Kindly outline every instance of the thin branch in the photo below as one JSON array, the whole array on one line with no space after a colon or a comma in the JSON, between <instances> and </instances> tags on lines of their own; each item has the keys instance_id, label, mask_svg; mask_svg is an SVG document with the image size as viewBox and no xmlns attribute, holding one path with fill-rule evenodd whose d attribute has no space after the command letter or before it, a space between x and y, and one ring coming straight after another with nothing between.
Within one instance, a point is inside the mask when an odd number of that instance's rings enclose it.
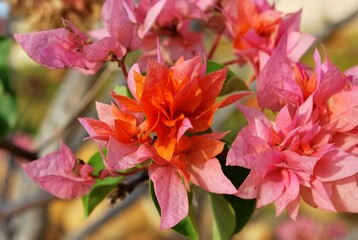
<instances>
[{"instance_id":1,"label":"thin branch","mask_svg":"<svg viewBox=\"0 0 358 240\"><path fill-rule=\"evenodd\" d=\"M44 192L42 193L31 197L10 205L6 206L6 205L0 207L0 219L7 218L26 210L29 209L39 206L42 206L46 204L55 197L53 197L53 196Z\"/></svg>"},{"instance_id":2,"label":"thin branch","mask_svg":"<svg viewBox=\"0 0 358 240\"><path fill-rule=\"evenodd\" d=\"M24 158L25 159L31 161L35 160L39 158L37 152L27 150L19 146L8 140L2 140L4 141L0 141L0 149L2 149L6 150L12 154L18 157Z\"/></svg>"},{"instance_id":3,"label":"thin branch","mask_svg":"<svg viewBox=\"0 0 358 240\"><path fill-rule=\"evenodd\" d=\"M239 60L238 59L235 59L231 60L221 63L226 66L231 65L237 63L239 63Z\"/></svg>"},{"instance_id":4,"label":"thin branch","mask_svg":"<svg viewBox=\"0 0 358 240\"><path fill-rule=\"evenodd\" d=\"M144 182L148 181L149 178L147 170L140 175L140 177L131 182L127 184L123 183L118 184L117 188L108 196L110 204L110 205L114 205L118 200L123 200L127 198L127 197L136 187Z\"/></svg>"},{"instance_id":5,"label":"thin branch","mask_svg":"<svg viewBox=\"0 0 358 240\"><path fill-rule=\"evenodd\" d=\"M85 237L92 233L96 231L103 225L119 214L137 201L143 195L148 192L148 187L146 186L140 186L142 187L137 187L128 197L119 204L110 209L105 213L98 219L90 224L89 224L81 230L64 238L67 240L78 240L85 239Z\"/></svg>"},{"instance_id":6,"label":"thin branch","mask_svg":"<svg viewBox=\"0 0 358 240\"><path fill-rule=\"evenodd\" d=\"M344 26L349 22L358 17L358 9L357 9L349 15L339 21L335 22L331 24L327 24L327 25L324 30L317 35L317 37L316 42L319 43L323 42L326 38L327 39L335 33L340 27Z\"/></svg>"},{"instance_id":7,"label":"thin branch","mask_svg":"<svg viewBox=\"0 0 358 240\"><path fill-rule=\"evenodd\" d=\"M214 42L208 55L207 58L209 61L212 58L217 48L217 46L218 46L223 33L221 31L216 37Z\"/></svg>"},{"instance_id":8,"label":"thin branch","mask_svg":"<svg viewBox=\"0 0 358 240\"><path fill-rule=\"evenodd\" d=\"M122 70L123 74L125 77L126 80L128 76L128 74L125 63L125 57L121 58L123 59L117 61L119 66Z\"/></svg>"}]
</instances>

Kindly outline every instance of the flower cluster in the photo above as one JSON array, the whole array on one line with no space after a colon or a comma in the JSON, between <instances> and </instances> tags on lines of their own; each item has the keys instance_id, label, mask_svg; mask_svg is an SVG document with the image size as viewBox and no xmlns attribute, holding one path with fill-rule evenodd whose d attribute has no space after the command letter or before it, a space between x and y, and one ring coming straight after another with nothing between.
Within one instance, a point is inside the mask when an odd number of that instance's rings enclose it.
<instances>
[{"instance_id":1,"label":"flower cluster","mask_svg":"<svg viewBox=\"0 0 358 240\"><path fill-rule=\"evenodd\" d=\"M176 1L170 0L144 1L105 0L102 10L102 20L104 27L90 32L88 37L67 20L63 20L66 27L58 29L26 34L15 34L15 38L33 60L49 68L72 68L86 74L96 73L106 61L117 61L125 74L130 97L111 92L112 104L96 103L98 119L84 118L79 119L92 140L96 142L102 155L104 167L99 176L93 175L94 167L76 160L71 150L63 143L58 151L25 166L25 170L42 188L61 198L73 198L87 194L96 182L108 177L116 177L140 171L147 171L160 207L162 229L173 227L188 215L189 207L188 192L192 183L209 192L220 194L232 194L244 199L257 199L257 208L275 202L278 216L286 208L291 218L296 219L301 196L311 206L330 211L345 212L358 212L358 206L354 203L358 196L358 150L358 67L353 68L343 73L331 62L326 54L322 63L318 50L314 54L315 66L312 70L298 61L314 41L313 37L299 31L301 11L286 15L275 10L274 6L263 0L198 1L194 0ZM251 92L233 87L228 83L241 80L221 64L214 63L214 69L209 69L209 61L216 47L217 42L206 56L203 41L205 30L212 30L219 37L224 34L232 41L234 63L250 63L255 71L254 77L257 81L257 98L260 107L269 109L277 113L275 121L271 121L259 110L239 104L238 108L247 117L248 125L241 130L227 153L222 140L226 133L212 132L211 126L217 109L234 103ZM238 166L251 170L241 186L235 186L224 173L231 166ZM127 73L124 60L128 53L139 49L143 53ZM222 166L217 158L219 154L226 157L226 166Z\"/></svg>"},{"instance_id":2,"label":"flower cluster","mask_svg":"<svg viewBox=\"0 0 358 240\"><path fill-rule=\"evenodd\" d=\"M227 160L227 164L241 166L252 170L236 195L245 198L257 198L259 207L275 202L277 215L286 208L292 218L296 218L299 204L300 196L311 206L330 211L358 212L354 200L358 195L357 179L358 175L357 156L358 137L357 132L358 94L356 82L357 76L354 68L344 73L340 72L327 57L322 64L317 49L314 54L315 66L314 71L307 71L298 64L291 64L282 54L282 49L279 45L258 77L258 99L261 107L278 111L275 123L270 122L260 111L243 106L238 106L250 123L238 135L229 153Z\"/></svg>"}]
</instances>

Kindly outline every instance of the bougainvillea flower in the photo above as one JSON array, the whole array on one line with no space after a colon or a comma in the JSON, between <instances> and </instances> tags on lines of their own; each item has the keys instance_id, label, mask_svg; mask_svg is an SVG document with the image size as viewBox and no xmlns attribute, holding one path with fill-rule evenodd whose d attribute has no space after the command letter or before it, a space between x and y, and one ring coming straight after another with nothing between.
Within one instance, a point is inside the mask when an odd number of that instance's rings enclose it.
<instances>
[{"instance_id":1,"label":"bougainvillea flower","mask_svg":"<svg viewBox=\"0 0 358 240\"><path fill-rule=\"evenodd\" d=\"M135 15L134 8L132 1L116 0L105 0L102 10L102 21L105 26L106 30L102 29L104 36L109 36L117 41L120 45L124 46L127 50L134 50L138 48L141 43L141 39L138 35L138 28L139 26Z\"/></svg>"},{"instance_id":2,"label":"bougainvillea flower","mask_svg":"<svg viewBox=\"0 0 358 240\"><path fill-rule=\"evenodd\" d=\"M103 38L96 42L92 42L92 39L87 36L75 27L71 22L64 20L65 28L50 30L24 34L14 34L14 38L32 59L38 63L50 68L60 69L67 68L73 68L85 74L93 74L97 72L102 65L103 62L112 60L112 54L119 58L123 57L126 53L126 48L112 38L107 37Z\"/></svg>"},{"instance_id":3,"label":"bougainvillea flower","mask_svg":"<svg viewBox=\"0 0 358 240\"><path fill-rule=\"evenodd\" d=\"M61 28L57 29L24 34L14 34L14 38L32 59L38 63L50 68L58 69L69 68L74 68L85 74L93 74L101 67L102 63L100 62L92 62L87 59L83 50L83 46L90 43L90 39L73 27Z\"/></svg>"},{"instance_id":4,"label":"bougainvillea flower","mask_svg":"<svg viewBox=\"0 0 358 240\"><path fill-rule=\"evenodd\" d=\"M333 95L346 89L350 90L349 86L352 86L352 77L343 73L331 62L325 53L325 61L321 63L321 58L317 49L314 54L315 70L311 71L299 64L294 64L289 60L285 54L287 42L287 38L283 38L275 50L263 69L257 77L258 100L260 107L278 111L286 104L295 105L301 105L310 95L314 96L314 103L318 106L323 107Z\"/></svg>"},{"instance_id":5,"label":"bougainvillea flower","mask_svg":"<svg viewBox=\"0 0 358 240\"><path fill-rule=\"evenodd\" d=\"M79 120L89 133L90 137L102 146L107 148L107 155L103 156L106 169L101 173L101 177L118 176L118 171L127 170L145 162L145 166L149 166L149 175L154 184L155 193L161 208L162 221L160 225L162 229L173 227L188 214L188 199L187 192L190 188L190 183L197 185L209 192L230 194L235 193L236 189L223 173L219 161L215 158L223 149L224 143L219 140L226 134L218 133L205 134L198 136L189 137L185 135L186 130L192 126L188 120L184 120L177 133L181 137L174 137L178 143L174 145L173 153L170 159L163 159L154 147L159 138L143 137L148 132L155 134L156 127L149 129L149 123L137 121L131 111L137 112L141 111L139 103L132 99L118 95L113 95L119 106L97 103L98 120L83 118ZM138 76L130 81L137 80L136 85L138 92L134 92L135 99L141 99L146 90L145 86L140 84L138 79L141 75L133 71ZM186 68L189 77L194 70ZM197 65L197 70L201 70L202 65ZM172 128L176 127L174 123Z\"/></svg>"},{"instance_id":6,"label":"bougainvillea flower","mask_svg":"<svg viewBox=\"0 0 358 240\"><path fill-rule=\"evenodd\" d=\"M214 157L222 151L224 144L214 138L210 135L194 136L190 138L186 136L182 137L179 144L178 144L173 157L169 162L158 156L153 158L154 162L149 168L149 175L154 184L154 188L161 210L161 229L166 229L174 226L187 216L189 208L187 193L189 189L189 183L193 183L210 192L222 194L232 194L236 192L236 189L223 173L219 161Z\"/></svg>"},{"instance_id":7,"label":"bougainvillea flower","mask_svg":"<svg viewBox=\"0 0 358 240\"><path fill-rule=\"evenodd\" d=\"M286 106L278 113L275 124L271 123L262 113L257 110L239 105L239 109L244 113L248 120L249 125L242 129L232 145L227 158L227 164L241 166L252 170L238 190L237 196L244 198L257 198L259 207L275 202L277 216L286 208L292 218L296 217L298 211L300 195L310 205L323 209L333 211L342 211L357 212L351 201L358 193L356 177L358 170L355 155L344 152L338 148L331 142L332 136L314 121L313 106L313 96L311 96L298 108ZM339 190L332 191L339 185Z\"/></svg>"},{"instance_id":8,"label":"bougainvillea flower","mask_svg":"<svg viewBox=\"0 0 358 240\"><path fill-rule=\"evenodd\" d=\"M201 55L195 57L186 61L180 59L174 66L169 69L160 63L150 62L148 65L146 77L135 71L130 72L134 75L128 77L130 89L141 107L146 118L147 128L147 135L154 131L157 135L157 139L155 142L155 147L159 155L165 159L169 160L173 155L176 144L182 135L187 131L194 133L204 131L210 127L214 113L222 105L226 105L225 100L216 104L216 99L219 94L226 77L227 70L224 69L205 75L206 65ZM249 93L241 93L236 95L236 99L232 98L233 102ZM136 91L134 91L134 86L136 86ZM190 100L190 104L186 103Z\"/></svg>"},{"instance_id":9,"label":"bougainvillea flower","mask_svg":"<svg viewBox=\"0 0 358 240\"><path fill-rule=\"evenodd\" d=\"M311 218L307 216L299 216L296 221L292 221L288 219L283 221L278 224L276 231L277 239L284 240L290 240L309 239L313 240L326 239L343 239L348 238L349 233L346 225L341 222L336 221L329 223L324 223L315 219Z\"/></svg>"},{"instance_id":10,"label":"bougainvillea flower","mask_svg":"<svg viewBox=\"0 0 358 240\"><path fill-rule=\"evenodd\" d=\"M141 131L142 131L140 126L143 122L143 116L139 117L130 111L124 106L112 104L111 105L99 103L96 103L97 110L99 119L81 118L79 120L89 134L91 139L97 142L98 146L101 148L107 148L107 156L104 156L104 163L106 167L106 173L112 175L116 175L116 171L128 169L133 167L137 164L141 163L149 159L155 152L152 146L148 145L153 141L149 138L145 140L140 138Z\"/></svg>"},{"instance_id":11,"label":"bougainvillea flower","mask_svg":"<svg viewBox=\"0 0 358 240\"><path fill-rule=\"evenodd\" d=\"M350 154L340 150L341 149L333 149L321 156L314 169L313 176L307 186L302 186L301 191L301 195L307 203L314 207L329 211L348 212L358 212L358 208L355 203L358 196L358 187L357 189L358 181L358 168L356 163L357 159L357 155Z\"/></svg>"},{"instance_id":12,"label":"bougainvillea flower","mask_svg":"<svg viewBox=\"0 0 358 240\"><path fill-rule=\"evenodd\" d=\"M35 182L43 189L49 192L55 196L64 199L71 199L83 196L88 193L95 182L95 180L91 175L93 169L90 165L81 163L77 160L70 148L61 141L59 150L49 154L35 161L23 165L23 167L26 172L32 179Z\"/></svg>"},{"instance_id":13,"label":"bougainvillea flower","mask_svg":"<svg viewBox=\"0 0 358 240\"><path fill-rule=\"evenodd\" d=\"M237 15L233 14L227 14L228 11L232 11L232 9L223 9L228 31L229 38L233 40L234 51L238 56L241 63L247 61L251 63L257 75L258 74L273 51L277 46L283 36L288 35L287 49L283 53L293 61L297 61L313 42L314 38L308 34L299 32L299 27L301 11L284 16L281 12L275 10L274 5L270 5L267 1L249 0L242 1L237 1Z\"/></svg>"},{"instance_id":14,"label":"bougainvillea flower","mask_svg":"<svg viewBox=\"0 0 358 240\"><path fill-rule=\"evenodd\" d=\"M150 58L152 60L156 59L156 41L158 37L161 42L161 50L163 53L164 58L167 63L172 64L181 57L190 58L194 57L198 52L205 53L205 48L203 42L203 33L193 31L192 24L192 19L202 20L206 20L204 11L211 4L207 1L193 1L189 0L183 1L162 0L158 1L141 1L136 8L137 18L140 23L139 35L143 37L143 43L141 47L143 54L138 61L140 68L144 70Z\"/></svg>"}]
</instances>

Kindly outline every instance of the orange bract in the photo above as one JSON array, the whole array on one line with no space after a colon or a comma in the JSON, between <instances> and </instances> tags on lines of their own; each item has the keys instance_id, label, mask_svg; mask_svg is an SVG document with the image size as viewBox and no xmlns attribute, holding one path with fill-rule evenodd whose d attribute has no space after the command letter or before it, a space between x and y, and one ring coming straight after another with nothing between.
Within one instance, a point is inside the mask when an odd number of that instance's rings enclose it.
<instances>
[{"instance_id":1,"label":"orange bract","mask_svg":"<svg viewBox=\"0 0 358 240\"><path fill-rule=\"evenodd\" d=\"M155 132L158 138L155 143L155 147L159 155L163 158L167 160L171 159L175 150L177 143L186 131L195 132L205 131L210 127L214 113L219 106L216 101L226 77L227 70L223 69L207 75L204 74L205 68L202 57L198 56L185 62L181 58L172 68L168 68L161 64L156 62L150 62L148 66L147 76L143 76L134 71L134 81L136 84L136 93L145 116L146 116L147 128L146 137L151 132Z\"/></svg>"}]
</instances>

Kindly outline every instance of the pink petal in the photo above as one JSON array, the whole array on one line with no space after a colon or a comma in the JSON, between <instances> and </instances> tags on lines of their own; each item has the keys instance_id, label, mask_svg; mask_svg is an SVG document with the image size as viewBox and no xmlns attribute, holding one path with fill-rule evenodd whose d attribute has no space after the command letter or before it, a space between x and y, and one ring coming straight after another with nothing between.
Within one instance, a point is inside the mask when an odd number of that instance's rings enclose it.
<instances>
[{"instance_id":1,"label":"pink petal","mask_svg":"<svg viewBox=\"0 0 358 240\"><path fill-rule=\"evenodd\" d=\"M320 181L318 180L314 180L310 182L312 183L310 188L302 186L301 187L301 195L305 202L315 208L319 208L328 211L333 211L335 212L336 210L331 200L331 196L332 190L330 184L324 184Z\"/></svg>"},{"instance_id":2,"label":"pink petal","mask_svg":"<svg viewBox=\"0 0 358 240\"><path fill-rule=\"evenodd\" d=\"M246 126L239 133L231 146L226 159L226 165L235 166L240 166L246 168L251 169L257 157L257 155L269 148L267 142L260 138L253 136L250 130L250 127Z\"/></svg>"},{"instance_id":3,"label":"pink petal","mask_svg":"<svg viewBox=\"0 0 358 240\"><path fill-rule=\"evenodd\" d=\"M128 73L127 81L128 87L133 97L138 101L139 101L136 91L136 84L134 78L134 72L140 73L139 65L136 62L130 69Z\"/></svg>"},{"instance_id":4,"label":"pink petal","mask_svg":"<svg viewBox=\"0 0 358 240\"><path fill-rule=\"evenodd\" d=\"M169 166L162 166L158 167L157 165L153 164L149 167L149 175L151 180L153 181L155 194L158 200L160 206L161 212L161 220L160 229L167 229L172 227L179 223L183 219L188 215L189 206L188 201L187 192L180 177L175 169Z\"/></svg>"},{"instance_id":5,"label":"pink petal","mask_svg":"<svg viewBox=\"0 0 358 240\"><path fill-rule=\"evenodd\" d=\"M327 68L328 69L324 69L323 66L319 63L319 59L320 60L317 48L314 55L316 67L315 72L320 75L316 77L319 85L314 95L314 101L318 106L323 106L330 97L339 92L343 90L345 85L347 81L346 77L339 71L339 69L330 62L329 59L324 63Z\"/></svg>"},{"instance_id":6,"label":"pink petal","mask_svg":"<svg viewBox=\"0 0 358 240\"><path fill-rule=\"evenodd\" d=\"M293 70L286 55L287 49L287 39L285 36L279 43L276 48L273 52L270 58L262 70L257 77L257 94L259 106L262 108L268 108L275 111L279 111L285 104L285 99L279 97L280 93L283 89L284 84L288 79L292 79L294 75ZM298 93L294 94L298 96Z\"/></svg>"},{"instance_id":7,"label":"pink petal","mask_svg":"<svg viewBox=\"0 0 358 240\"><path fill-rule=\"evenodd\" d=\"M92 138L103 141L108 141L110 136L113 135L113 132L110 126L104 122L103 122L99 120L87 118L78 118L79 121L86 130L90 136Z\"/></svg>"},{"instance_id":8,"label":"pink petal","mask_svg":"<svg viewBox=\"0 0 358 240\"><path fill-rule=\"evenodd\" d=\"M98 39L98 40L106 37L110 37L110 36L106 28L99 28L101 29L92 30L88 32L89 36L94 37L92 38Z\"/></svg>"},{"instance_id":9,"label":"pink petal","mask_svg":"<svg viewBox=\"0 0 358 240\"><path fill-rule=\"evenodd\" d=\"M235 196L237 196L244 199L253 199L258 197L258 193L259 185L261 184L262 178L258 173L254 171L250 171L249 175L248 175L244 181L240 186Z\"/></svg>"},{"instance_id":10,"label":"pink petal","mask_svg":"<svg viewBox=\"0 0 358 240\"><path fill-rule=\"evenodd\" d=\"M315 39L312 35L295 31L292 31L288 33L287 51L287 55L290 60L294 62L299 62L299 60L304 53L305 53L315 40Z\"/></svg>"},{"instance_id":11,"label":"pink petal","mask_svg":"<svg viewBox=\"0 0 358 240\"><path fill-rule=\"evenodd\" d=\"M269 204L278 199L281 195L283 193L284 187L282 176L280 171L274 171L265 176L259 187L257 201L257 208L259 208Z\"/></svg>"},{"instance_id":12,"label":"pink petal","mask_svg":"<svg viewBox=\"0 0 358 240\"><path fill-rule=\"evenodd\" d=\"M60 150L47 155L42 158L24 165L23 167L26 172L39 186L57 197L64 199L73 199L82 196L90 191L91 187L96 181L89 176L88 172L94 169L89 166L82 166L84 168L82 173L83 177L75 174L74 169L76 163L76 159L71 149L63 143L61 141Z\"/></svg>"},{"instance_id":13,"label":"pink petal","mask_svg":"<svg viewBox=\"0 0 358 240\"><path fill-rule=\"evenodd\" d=\"M286 150L284 152L285 156L285 159L289 167L289 169L295 172L295 174L301 178L300 181L309 181L311 177L313 174L315 166L317 161L317 157L313 157L302 155L300 155L295 152L294 152ZM300 184L304 184L306 182L300 182Z\"/></svg>"},{"instance_id":14,"label":"pink petal","mask_svg":"<svg viewBox=\"0 0 358 240\"><path fill-rule=\"evenodd\" d=\"M112 127L113 125L114 127L114 117L112 113L112 106L108 104L104 104L99 102L96 102L96 108L99 120L107 124Z\"/></svg>"},{"instance_id":15,"label":"pink petal","mask_svg":"<svg viewBox=\"0 0 358 240\"><path fill-rule=\"evenodd\" d=\"M203 64L203 56L201 55L196 55L198 56L189 59L173 66L170 68L174 74L174 78L182 81L187 80L191 80L196 78L200 76L202 68L206 68Z\"/></svg>"},{"instance_id":16,"label":"pink petal","mask_svg":"<svg viewBox=\"0 0 358 240\"><path fill-rule=\"evenodd\" d=\"M124 170L134 167L138 164L142 163L147 160L154 155L155 150L151 149L153 148L142 143L139 147L137 146L126 143L122 143L113 137L111 137L109 141L107 153L107 164L110 169L115 171Z\"/></svg>"},{"instance_id":17,"label":"pink petal","mask_svg":"<svg viewBox=\"0 0 358 240\"><path fill-rule=\"evenodd\" d=\"M353 77L352 82L353 85L358 86L358 65L356 66L355 66L345 71L345 73L347 76L351 75Z\"/></svg>"},{"instance_id":18,"label":"pink petal","mask_svg":"<svg viewBox=\"0 0 358 240\"><path fill-rule=\"evenodd\" d=\"M329 122L333 129L340 132L346 132L351 130L358 126L358 91L346 91L335 94L329 101L328 104L328 110L330 114Z\"/></svg>"},{"instance_id":19,"label":"pink petal","mask_svg":"<svg viewBox=\"0 0 358 240\"><path fill-rule=\"evenodd\" d=\"M107 0L104 4L102 10L102 20L108 31L111 37L115 38L118 42L126 48L134 49L138 46L133 46L133 43L137 41L139 38L135 32L138 28L131 18L132 14L129 8L125 6L125 2L122 0Z\"/></svg>"},{"instance_id":20,"label":"pink petal","mask_svg":"<svg viewBox=\"0 0 358 240\"><path fill-rule=\"evenodd\" d=\"M77 40L66 28L59 28L53 30L43 31L27 34L14 34L14 38L32 59L38 63L50 68L59 69L68 68L72 67L80 71L85 74L93 74L101 67L102 63L88 61L82 51L76 51L82 47L76 42Z\"/></svg>"},{"instance_id":21,"label":"pink petal","mask_svg":"<svg viewBox=\"0 0 358 240\"><path fill-rule=\"evenodd\" d=\"M184 118L178 130L177 138L178 142L179 140L185 133L188 129L192 129L193 127L189 119L188 118Z\"/></svg>"},{"instance_id":22,"label":"pink petal","mask_svg":"<svg viewBox=\"0 0 358 240\"><path fill-rule=\"evenodd\" d=\"M160 14L163 9L164 6L167 2L167 0L159 0L150 8L146 15L144 22L144 24L139 28L138 33L138 34L140 38L144 38L144 37L146 34L152 27L159 14Z\"/></svg>"},{"instance_id":23,"label":"pink petal","mask_svg":"<svg viewBox=\"0 0 358 240\"><path fill-rule=\"evenodd\" d=\"M358 131L349 131L351 132L340 133L336 133L333 138L332 141L333 141L335 146L348 153L354 154L358 155Z\"/></svg>"},{"instance_id":24,"label":"pink petal","mask_svg":"<svg viewBox=\"0 0 358 240\"><path fill-rule=\"evenodd\" d=\"M357 203L358 195L358 174L355 174L355 175L347 178L336 181L331 183L332 187L332 201L337 211L342 212L351 212L358 213L358 207Z\"/></svg>"},{"instance_id":25,"label":"pink petal","mask_svg":"<svg viewBox=\"0 0 358 240\"><path fill-rule=\"evenodd\" d=\"M286 209L290 218L294 220L296 220L298 213L300 200L300 196L296 196L298 197L293 201L287 205Z\"/></svg>"},{"instance_id":26,"label":"pink petal","mask_svg":"<svg viewBox=\"0 0 358 240\"><path fill-rule=\"evenodd\" d=\"M289 170L282 170L283 178L283 182L285 186L285 189L280 197L275 201L276 211L276 216L280 215L285 208L291 203L296 200L299 195L300 190L300 186L296 174Z\"/></svg>"},{"instance_id":27,"label":"pink petal","mask_svg":"<svg viewBox=\"0 0 358 240\"><path fill-rule=\"evenodd\" d=\"M84 51L87 59L92 62L97 62L108 61L109 59L109 55L113 53L116 57L121 58L126 54L126 48L125 48L121 45L114 39L109 37L106 37L101 39L100 40L89 45L85 45L84 47Z\"/></svg>"},{"instance_id":28,"label":"pink petal","mask_svg":"<svg viewBox=\"0 0 358 240\"><path fill-rule=\"evenodd\" d=\"M224 194L234 194L237 190L226 176L222 172L220 163L219 163L218 159L214 158L208 160L204 162L194 162L189 165L189 171L191 175L191 182L201 187L207 191L210 192Z\"/></svg>"},{"instance_id":29,"label":"pink petal","mask_svg":"<svg viewBox=\"0 0 358 240\"><path fill-rule=\"evenodd\" d=\"M335 149L328 152L321 157L317 163L314 170L314 175L319 179L324 182L333 181L341 179L352 176L358 172L357 156L347 153L338 149Z\"/></svg>"}]
</instances>

